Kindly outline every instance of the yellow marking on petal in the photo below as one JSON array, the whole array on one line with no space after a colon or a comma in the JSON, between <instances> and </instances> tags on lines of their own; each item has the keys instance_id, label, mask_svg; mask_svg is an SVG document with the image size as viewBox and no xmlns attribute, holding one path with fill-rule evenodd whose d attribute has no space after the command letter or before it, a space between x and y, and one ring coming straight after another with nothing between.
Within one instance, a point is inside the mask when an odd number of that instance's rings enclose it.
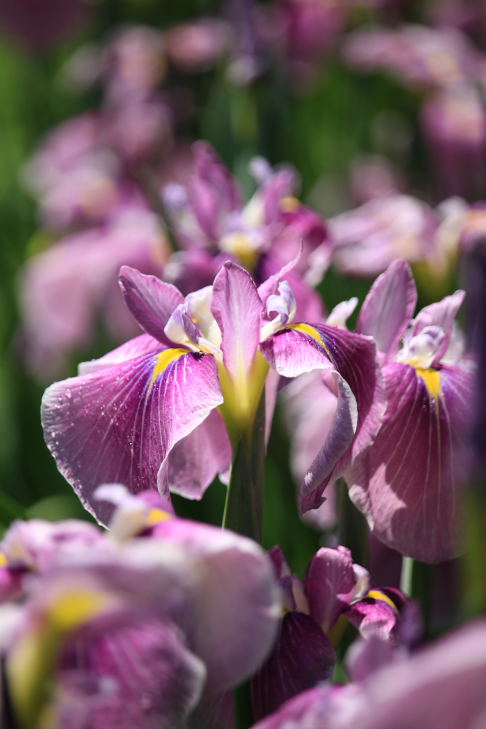
<instances>
[{"instance_id":1,"label":"yellow marking on petal","mask_svg":"<svg viewBox=\"0 0 486 729\"><path fill-rule=\"evenodd\" d=\"M423 381L426 387L430 397L434 399L436 413L438 413L439 399L443 399L443 395L441 387L440 376L439 370L431 369L424 369L416 367L415 370L417 377Z\"/></svg>"},{"instance_id":2,"label":"yellow marking on petal","mask_svg":"<svg viewBox=\"0 0 486 729\"><path fill-rule=\"evenodd\" d=\"M372 598L384 602L390 606L395 612L399 612L396 606L390 598L385 594L379 590L370 590L365 596L365 598Z\"/></svg>"},{"instance_id":3,"label":"yellow marking on petal","mask_svg":"<svg viewBox=\"0 0 486 729\"><path fill-rule=\"evenodd\" d=\"M159 523L167 521L173 518L170 513L157 508L152 508L148 514L146 522L146 526L153 526Z\"/></svg>"},{"instance_id":4,"label":"yellow marking on petal","mask_svg":"<svg viewBox=\"0 0 486 729\"><path fill-rule=\"evenodd\" d=\"M5 567L8 565L8 561L6 555L2 552L0 550L0 567Z\"/></svg>"},{"instance_id":5,"label":"yellow marking on petal","mask_svg":"<svg viewBox=\"0 0 486 729\"><path fill-rule=\"evenodd\" d=\"M156 355L154 367L147 394L147 396L150 392L156 379L163 373L171 362L177 359L184 354L188 354L188 350L180 348L175 349L167 349Z\"/></svg>"},{"instance_id":6,"label":"yellow marking on petal","mask_svg":"<svg viewBox=\"0 0 486 729\"><path fill-rule=\"evenodd\" d=\"M110 602L105 595L84 590L70 592L60 597L51 608L49 611L49 620L53 627L63 632L75 629L104 611L109 606Z\"/></svg>"},{"instance_id":7,"label":"yellow marking on petal","mask_svg":"<svg viewBox=\"0 0 486 729\"><path fill-rule=\"evenodd\" d=\"M280 210L284 213L294 212L301 204L299 200L295 197L291 196L287 196L280 200L279 205Z\"/></svg>"},{"instance_id":8,"label":"yellow marking on petal","mask_svg":"<svg viewBox=\"0 0 486 729\"><path fill-rule=\"evenodd\" d=\"M319 345L323 347L330 360L333 361L331 354L326 344L321 337L317 329L312 326L308 324L302 323L297 324L289 325L282 329L293 329L301 332L309 336L316 341Z\"/></svg>"}]
</instances>

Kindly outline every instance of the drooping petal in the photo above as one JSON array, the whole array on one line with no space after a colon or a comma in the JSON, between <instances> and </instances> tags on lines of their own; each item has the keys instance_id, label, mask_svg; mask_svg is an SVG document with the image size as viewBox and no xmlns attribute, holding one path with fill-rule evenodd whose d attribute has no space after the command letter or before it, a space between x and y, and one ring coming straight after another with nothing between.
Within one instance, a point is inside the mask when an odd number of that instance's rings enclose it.
<instances>
[{"instance_id":1,"label":"drooping petal","mask_svg":"<svg viewBox=\"0 0 486 729\"><path fill-rule=\"evenodd\" d=\"M285 614L282 620L278 640L270 656L257 674L251 680L252 707L254 719L258 721L277 710L286 700L331 678L336 658L336 654L330 642L313 618L303 613L293 611Z\"/></svg>"},{"instance_id":2,"label":"drooping petal","mask_svg":"<svg viewBox=\"0 0 486 729\"><path fill-rule=\"evenodd\" d=\"M372 336L375 340L379 351L390 357L395 353L398 344L408 326L416 306L417 294L412 272L408 263L402 260L397 260L390 264L386 271L377 278L366 297L357 320L356 331L362 334Z\"/></svg>"},{"instance_id":3,"label":"drooping petal","mask_svg":"<svg viewBox=\"0 0 486 729\"><path fill-rule=\"evenodd\" d=\"M310 613L324 632L328 634L342 612L348 607L355 584L355 577L352 558L349 550L341 546L337 548L322 548L311 559L306 572L305 587L310 609Z\"/></svg>"},{"instance_id":4,"label":"drooping petal","mask_svg":"<svg viewBox=\"0 0 486 729\"><path fill-rule=\"evenodd\" d=\"M167 349L158 353L150 354L89 374L54 384L45 392L42 403L42 419L46 441L61 472L73 487L85 506L103 523L109 515L104 506L92 498L92 491L102 483L124 483L132 493L157 487L157 474L174 444L197 427L222 400L215 359L209 355L195 355L184 350Z\"/></svg>"},{"instance_id":5,"label":"drooping petal","mask_svg":"<svg viewBox=\"0 0 486 729\"><path fill-rule=\"evenodd\" d=\"M217 474L225 471L230 467L232 453L227 431L223 421L216 408L209 415L202 423L189 434L175 444L170 453L168 461L168 483L171 491L190 499L200 499Z\"/></svg>"},{"instance_id":6,"label":"drooping petal","mask_svg":"<svg viewBox=\"0 0 486 729\"><path fill-rule=\"evenodd\" d=\"M127 266L123 266L120 270L119 281L126 304L132 315L144 330L163 344L170 347L172 343L164 333L164 329L173 312L179 305L184 303L184 299L181 293L173 286L162 281L156 277L142 274L138 271Z\"/></svg>"},{"instance_id":7,"label":"drooping petal","mask_svg":"<svg viewBox=\"0 0 486 729\"><path fill-rule=\"evenodd\" d=\"M267 362L283 376L292 377L317 369L331 372L334 380L334 390L338 397L336 416L328 436L319 454L309 469L298 496L299 510L303 513L322 504L322 494L328 482L339 477L352 460L371 444L380 426L386 403L383 381L376 358L375 343L369 338L324 325L297 324L278 332L260 344L260 350Z\"/></svg>"},{"instance_id":8,"label":"drooping petal","mask_svg":"<svg viewBox=\"0 0 486 729\"><path fill-rule=\"evenodd\" d=\"M415 319L413 323L411 334L413 336L420 334L423 329L429 326L438 326L444 331L445 337L438 351L434 360L433 366L437 365L447 350L451 338L454 319L465 298L465 291L459 290L452 295L446 297L440 301L423 308Z\"/></svg>"},{"instance_id":9,"label":"drooping petal","mask_svg":"<svg viewBox=\"0 0 486 729\"><path fill-rule=\"evenodd\" d=\"M279 594L271 563L261 548L254 542L229 531L179 519L172 519L157 525L152 533L155 539L167 540L168 544L181 544L201 560L196 572L202 577L191 586L193 610L174 610L173 618L184 630L192 650L205 661L208 673L208 690L219 691L235 686L257 670L272 648L276 635L280 610Z\"/></svg>"},{"instance_id":10,"label":"drooping petal","mask_svg":"<svg viewBox=\"0 0 486 729\"><path fill-rule=\"evenodd\" d=\"M457 367L443 367L439 370L417 370L406 364L392 363L383 368L387 388L388 406L381 429L372 447L358 459L345 477L350 489L350 497L367 518L370 527L384 543L404 554L419 560L434 563L453 557L460 551L461 511L461 488L463 484L466 452L465 440L467 436L473 397L473 374Z\"/></svg>"},{"instance_id":11,"label":"drooping petal","mask_svg":"<svg viewBox=\"0 0 486 729\"><path fill-rule=\"evenodd\" d=\"M396 641L396 630L399 617L397 608L389 598L378 590L374 590L361 600L354 603L346 609L345 614L349 621L359 630L362 637L366 639L372 636L376 636L382 640L391 640L394 644Z\"/></svg>"},{"instance_id":12,"label":"drooping petal","mask_svg":"<svg viewBox=\"0 0 486 729\"><path fill-rule=\"evenodd\" d=\"M225 366L236 383L246 378L257 351L259 342L263 307L257 288L250 275L242 267L228 261L214 280L211 310L219 326L222 336L221 347Z\"/></svg>"}]
</instances>

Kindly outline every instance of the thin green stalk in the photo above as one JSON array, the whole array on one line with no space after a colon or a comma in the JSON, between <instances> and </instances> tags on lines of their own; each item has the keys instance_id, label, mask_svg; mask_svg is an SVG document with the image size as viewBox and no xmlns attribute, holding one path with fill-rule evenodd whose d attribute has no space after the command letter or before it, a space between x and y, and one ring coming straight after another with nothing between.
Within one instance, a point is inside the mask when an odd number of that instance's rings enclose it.
<instances>
[{"instance_id":1,"label":"thin green stalk","mask_svg":"<svg viewBox=\"0 0 486 729\"><path fill-rule=\"evenodd\" d=\"M354 562L366 568L369 566L369 557L368 526L365 518L352 502L349 497L347 486L342 478L337 483L338 487L339 509L338 540L339 545L344 546L350 549Z\"/></svg>"},{"instance_id":2,"label":"thin green stalk","mask_svg":"<svg viewBox=\"0 0 486 729\"><path fill-rule=\"evenodd\" d=\"M233 698L235 722L235 729L248 729L254 725L251 701L250 681L247 681L234 689L233 690Z\"/></svg>"},{"instance_id":3,"label":"thin green stalk","mask_svg":"<svg viewBox=\"0 0 486 729\"><path fill-rule=\"evenodd\" d=\"M424 621L425 637L429 639L431 632L432 601L435 566L415 560L408 557L402 557L402 568L400 586L402 591L412 599L420 603Z\"/></svg>"}]
</instances>

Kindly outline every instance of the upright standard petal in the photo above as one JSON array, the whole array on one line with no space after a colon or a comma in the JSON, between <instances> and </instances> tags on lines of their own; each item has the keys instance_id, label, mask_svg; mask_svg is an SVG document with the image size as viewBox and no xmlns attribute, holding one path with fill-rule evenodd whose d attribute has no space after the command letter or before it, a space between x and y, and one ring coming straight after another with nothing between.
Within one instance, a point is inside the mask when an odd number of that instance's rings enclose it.
<instances>
[{"instance_id":1,"label":"upright standard petal","mask_svg":"<svg viewBox=\"0 0 486 729\"><path fill-rule=\"evenodd\" d=\"M438 364L446 352L451 338L454 319L465 298L465 291L459 290L452 295L446 297L440 301L423 308L414 321L411 332L411 336L416 336L422 332L426 327L434 326L439 327L444 331L445 336L436 354L433 365Z\"/></svg>"},{"instance_id":2,"label":"upright standard petal","mask_svg":"<svg viewBox=\"0 0 486 729\"><path fill-rule=\"evenodd\" d=\"M319 324L296 324L281 330L261 343L260 350L270 366L283 376L292 377L318 368L330 372L329 384L338 397L336 416L328 436L319 454L309 469L299 493L298 502L301 514L324 503L322 493L329 482L338 478L354 459L372 443L380 426L386 403L383 381L377 361L375 344L371 338Z\"/></svg>"},{"instance_id":3,"label":"upright standard petal","mask_svg":"<svg viewBox=\"0 0 486 729\"><path fill-rule=\"evenodd\" d=\"M214 356L188 353L185 349L166 349L156 353L150 353L97 372L53 384L44 394L41 413L46 441L61 472L73 487L84 505L104 524L109 515L110 510L91 497L94 489L102 483L125 483L132 493L156 488L158 470L163 467L174 444L193 430L223 401Z\"/></svg>"},{"instance_id":4,"label":"upright standard petal","mask_svg":"<svg viewBox=\"0 0 486 729\"><path fill-rule=\"evenodd\" d=\"M355 584L355 574L353 568L353 562L350 551L343 546L335 548L322 548L311 559L306 572L305 587L311 615L318 623L327 635L340 615L348 606Z\"/></svg>"},{"instance_id":5,"label":"upright standard petal","mask_svg":"<svg viewBox=\"0 0 486 729\"><path fill-rule=\"evenodd\" d=\"M384 543L406 555L422 561L434 563L456 556L460 550L460 518L461 506L460 489L464 474L466 451L465 440L467 436L473 392L472 374L458 367L441 366L439 370L420 370L405 364L392 363L383 367L388 397L388 406L381 429L372 447L359 458L345 476L350 492L350 497L365 515L371 528Z\"/></svg>"},{"instance_id":6,"label":"upright standard petal","mask_svg":"<svg viewBox=\"0 0 486 729\"><path fill-rule=\"evenodd\" d=\"M409 264L402 260L397 260L392 263L383 274L378 277L372 286L362 306L357 322L356 331L361 334L372 336L375 340L379 351L390 357L394 355L399 342L407 328L415 309L417 298L417 293L412 273Z\"/></svg>"},{"instance_id":7,"label":"upright standard petal","mask_svg":"<svg viewBox=\"0 0 486 729\"><path fill-rule=\"evenodd\" d=\"M165 283L156 277L142 274L138 270L124 266L120 270L119 281L127 307L135 319L146 332L168 347L173 345L164 333L164 329L171 315L178 306L184 303L184 299L181 293L171 284Z\"/></svg>"}]
</instances>

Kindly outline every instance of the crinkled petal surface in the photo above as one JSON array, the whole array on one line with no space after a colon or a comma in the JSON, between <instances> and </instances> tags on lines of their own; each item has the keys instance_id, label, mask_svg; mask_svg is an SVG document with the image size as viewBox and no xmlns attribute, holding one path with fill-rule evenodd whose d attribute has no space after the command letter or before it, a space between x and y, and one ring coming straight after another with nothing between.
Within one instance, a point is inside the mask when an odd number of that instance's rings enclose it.
<instances>
[{"instance_id":1,"label":"crinkled petal surface","mask_svg":"<svg viewBox=\"0 0 486 729\"><path fill-rule=\"evenodd\" d=\"M321 548L311 559L307 569L305 581L305 589L309 603L310 613L314 619L320 626L322 630L328 634L342 612L348 607L355 583L355 577L351 552L344 547L334 548Z\"/></svg>"},{"instance_id":2,"label":"crinkled petal surface","mask_svg":"<svg viewBox=\"0 0 486 729\"><path fill-rule=\"evenodd\" d=\"M331 678L336 660L336 654L329 640L317 624L310 616L303 613L293 611L285 614L282 619L277 642L270 656L251 682L252 707L254 719L259 720L277 710L284 702L321 682Z\"/></svg>"},{"instance_id":3,"label":"crinkled petal surface","mask_svg":"<svg viewBox=\"0 0 486 729\"><path fill-rule=\"evenodd\" d=\"M330 370L333 374L338 399L336 417L320 452L308 471L297 498L301 514L324 503L322 494L328 481L337 479L353 460L372 443L380 426L386 403L384 384L376 358L376 347L373 339L324 325L298 324L279 331L260 344L260 351L272 368L283 376L292 377L317 369Z\"/></svg>"},{"instance_id":4,"label":"crinkled petal surface","mask_svg":"<svg viewBox=\"0 0 486 729\"><path fill-rule=\"evenodd\" d=\"M158 524L153 533L154 538L166 540L168 544L182 544L191 550L200 560L200 580L193 585L192 610L185 609L175 612L172 617L182 628L187 636L190 647L205 663L208 673L208 690L218 691L233 687L256 671L270 652L276 636L280 606L279 594L271 563L264 552L255 542L229 531L179 519L174 519Z\"/></svg>"},{"instance_id":5,"label":"crinkled petal surface","mask_svg":"<svg viewBox=\"0 0 486 729\"><path fill-rule=\"evenodd\" d=\"M210 355L195 355L184 350L164 350L158 353L145 355L96 372L53 384L44 394L41 413L46 441L61 472L73 487L83 503L103 524L109 516L105 504L92 498L93 490L102 483L124 483L132 493L157 488L157 474L175 443L195 429L222 400L215 358Z\"/></svg>"},{"instance_id":6,"label":"crinkled petal surface","mask_svg":"<svg viewBox=\"0 0 486 729\"><path fill-rule=\"evenodd\" d=\"M174 346L164 333L164 328L173 312L179 305L184 303L184 299L181 293L172 285L164 282L154 276L145 275L130 267L123 266L120 271L119 281L127 307L135 319L146 332L167 346Z\"/></svg>"},{"instance_id":7,"label":"crinkled petal surface","mask_svg":"<svg viewBox=\"0 0 486 729\"><path fill-rule=\"evenodd\" d=\"M384 273L377 278L370 290L362 306L357 322L356 331L362 334L372 336L375 340L379 351L389 356L393 356L400 340L407 328L416 306L417 294L413 276L409 265L405 261L399 260L393 262Z\"/></svg>"},{"instance_id":8,"label":"crinkled petal surface","mask_svg":"<svg viewBox=\"0 0 486 729\"><path fill-rule=\"evenodd\" d=\"M349 487L351 499L365 515L371 528L384 543L406 555L422 561L435 563L458 555L461 524L461 488L463 484L468 427L473 396L473 376L464 369L444 366L438 371L426 370L423 377L409 365L393 363L383 367L388 395L388 407L382 427L372 447L360 457L345 477Z\"/></svg>"}]
</instances>

